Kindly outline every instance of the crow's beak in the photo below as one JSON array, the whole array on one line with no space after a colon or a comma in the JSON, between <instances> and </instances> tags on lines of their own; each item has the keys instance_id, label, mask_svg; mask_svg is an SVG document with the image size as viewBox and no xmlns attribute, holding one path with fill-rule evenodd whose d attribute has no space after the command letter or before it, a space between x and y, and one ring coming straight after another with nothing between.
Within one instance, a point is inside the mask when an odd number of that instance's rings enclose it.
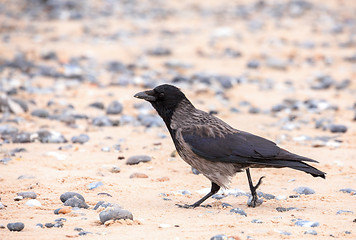
<instances>
[{"instance_id":1,"label":"crow's beak","mask_svg":"<svg viewBox=\"0 0 356 240\"><path fill-rule=\"evenodd\" d=\"M154 102L152 101L156 101L155 92L152 90L149 90L141 92L135 94L134 97L141 99L143 99L147 101Z\"/></svg>"}]
</instances>

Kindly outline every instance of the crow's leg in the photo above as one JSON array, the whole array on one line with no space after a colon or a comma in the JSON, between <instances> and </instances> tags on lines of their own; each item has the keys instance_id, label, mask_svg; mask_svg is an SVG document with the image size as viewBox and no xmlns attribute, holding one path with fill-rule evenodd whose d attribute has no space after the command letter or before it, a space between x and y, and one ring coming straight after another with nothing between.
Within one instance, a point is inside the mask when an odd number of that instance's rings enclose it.
<instances>
[{"instance_id":1,"label":"crow's leg","mask_svg":"<svg viewBox=\"0 0 356 240\"><path fill-rule=\"evenodd\" d=\"M220 187L220 186L213 182L212 181L211 191L206 195L198 201L191 205L185 204L184 205L176 204L178 207L183 208L194 208L200 206L200 204L204 202L207 199L219 191Z\"/></svg>"},{"instance_id":2,"label":"crow's leg","mask_svg":"<svg viewBox=\"0 0 356 240\"><path fill-rule=\"evenodd\" d=\"M250 207L255 207L261 204L262 204L263 200L258 198L256 191L258 187L259 187L262 182L262 179L266 176L262 176L259 180L258 182L254 187L253 185L251 176L249 168L247 168L246 171L248 180L251 193L251 198L249 198L247 205Z\"/></svg>"}]
</instances>

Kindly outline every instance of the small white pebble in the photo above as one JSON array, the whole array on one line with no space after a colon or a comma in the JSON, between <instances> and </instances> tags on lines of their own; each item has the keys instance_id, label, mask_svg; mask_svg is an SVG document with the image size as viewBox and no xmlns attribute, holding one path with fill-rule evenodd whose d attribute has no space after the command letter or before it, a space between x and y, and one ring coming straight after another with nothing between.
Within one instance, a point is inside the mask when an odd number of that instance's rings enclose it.
<instances>
[{"instance_id":1,"label":"small white pebble","mask_svg":"<svg viewBox=\"0 0 356 240\"><path fill-rule=\"evenodd\" d=\"M161 224L160 223L159 228L169 228L172 226L169 224Z\"/></svg>"},{"instance_id":2,"label":"small white pebble","mask_svg":"<svg viewBox=\"0 0 356 240\"><path fill-rule=\"evenodd\" d=\"M32 206L38 207L43 205L37 200L35 199L32 199L28 200L25 204L25 205L33 207Z\"/></svg>"},{"instance_id":3,"label":"small white pebble","mask_svg":"<svg viewBox=\"0 0 356 240\"><path fill-rule=\"evenodd\" d=\"M276 199L279 200L286 200L287 198L287 197L283 195L276 196Z\"/></svg>"}]
</instances>

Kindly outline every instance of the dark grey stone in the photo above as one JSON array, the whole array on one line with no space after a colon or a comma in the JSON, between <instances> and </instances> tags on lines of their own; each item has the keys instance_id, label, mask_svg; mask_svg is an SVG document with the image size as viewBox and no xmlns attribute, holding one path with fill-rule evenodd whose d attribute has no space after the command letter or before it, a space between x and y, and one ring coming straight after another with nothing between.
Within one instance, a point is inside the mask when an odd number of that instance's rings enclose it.
<instances>
[{"instance_id":1,"label":"dark grey stone","mask_svg":"<svg viewBox=\"0 0 356 240\"><path fill-rule=\"evenodd\" d=\"M146 155L134 155L136 156L132 156L127 159L126 164L129 165L133 165L138 164L142 162L147 162L151 161L152 158L150 156Z\"/></svg>"},{"instance_id":2,"label":"dark grey stone","mask_svg":"<svg viewBox=\"0 0 356 240\"><path fill-rule=\"evenodd\" d=\"M90 137L86 134L81 134L77 136L73 136L71 139L72 143L78 143L83 144L89 141Z\"/></svg>"},{"instance_id":3,"label":"dark grey stone","mask_svg":"<svg viewBox=\"0 0 356 240\"><path fill-rule=\"evenodd\" d=\"M17 193L17 196L22 196L24 198L28 198L35 199L37 198L37 194L34 192L21 192Z\"/></svg>"},{"instance_id":4,"label":"dark grey stone","mask_svg":"<svg viewBox=\"0 0 356 240\"><path fill-rule=\"evenodd\" d=\"M338 210L336 214L337 215L346 213L347 214L353 214L353 211L347 210Z\"/></svg>"},{"instance_id":5,"label":"dark grey stone","mask_svg":"<svg viewBox=\"0 0 356 240\"><path fill-rule=\"evenodd\" d=\"M35 116L41 118L48 118L49 116L49 112L47 110L43 109L35 109L37 110L33 110L31 113L32 116Z\"/></svg>"},{"instance_id":6,"label":"dark grey stone","mask_svg":"<svg viewBox=\"0 0 356 240\"><path fill-rule=\"evenodd\" d=\"M299 194L304 194L306 195L315 194L315 191L312 189L308 187L297 187L299 188L295 188L294 191Z\"/></svg>"},{"instance_id":7,"label":"dark grey stone","mask_svg":"<svg viewBox=\"0 0 356 240\"><path fill-rule=\"evenodd\" d=\"M282 207L278 207L275 209L279 212L284 212L292 210L297 210L297 208L293 207L286 208Z\"/></svg>"},{"instance_id":8,"label":"dark grey stone","mask_svg":"<svg viewBox=\"0 0 356 240\"><path fill-rule=\"evenodd\" d=\"M23 230L25 226L24 223L20 222L17 222L13 223L9 223L7 224L7 228L11 231L19 231Z\"/></svg>"},{"instance_id":9,"label":"dark grey stone","mask_svg":"<svg viewBox=\"0 0 356 240\"><path fill-rule=\"evenodd\" d=\"M31 134L27 132L21 132L23 133L18 133L12 136L12 142L15 143L30 143L31 141Z\"/></svg>"},{"instance_id":10,"label":"dark grey stone","mask_svg":"<svg viewBox=\"0 0 356 240\"><path fill-rule=\"evenodd\" d=\"M53 223L45 223L45 227L47 228L51 228L55 226L54 225Z\"/></svg>"},{"instance_id":11,"label":"dark grey stone","mask_svg":"<svg viewBox=\"0 0 356 240\"><path fill-rule=\"evenodd\" d=\"M85 208L86 209L90 207L83 201L84 200L78 198L75 196L71 198L70 198L64 202L64 206L70 206L74 208L75 207L81 208Z\"/></svg>"},{"instance_id":12,"label":"dark grey stone","mask_svg":"<svg viewBox=\"0 0 356 240\"><path fill-rule=\"evenodd\" d=\"M117 101L112 101L114 102L111 102L106 111L106 114L116 115L121 113L123 110L123 105Z\"/></svg>"},{"instance_id":13,"label":"dark grey stone","mask_svg":"<svg viewBox=\"0 0 356 240\"><path fill-rule=\"evenodd\" d=\"M104 126L114 126L114 122L111 120L106 116L99 116L92 119L92 125L101 127Z\"/></svg>"},{"instance_id":14,"label":"dark grey stone","mask_svg":"<svg viewBox=\"0 0 356 240\"><path fill-rule=\"evenodd\" d=\"M102 110L104 110L105 107L103 103L99 102L96 102L92 103L88 106L91 107L96 108Z\"/></svg>"},{"instance_id":15,"label":"dark grey stone","mask_svg":"<svg viewBox=\"0 0 356 240\"><path fill-rule=\"evenodd\" d=\"M354 195L356 195L356 190L351 188L345 188L338 190L344 193L348 193Z\"/></svg>"},{"instance_id":16,"label":"dark grey stone","mask_svg":"<svg viewBox=\"0 0 356 240\"><path fill-rule=\"evenodd\" d=\"M216 235L210 238L210 240L228 240L228 237L226 235L222 234L217 234L219 235Z\"/></svg>"},{"instance_id":17,"label":"dark grey stone","mask_svg":"<svg viewBox=\"0 0 356 240\"><path fill-rule=\"evenodd\" d=\"M67 141L63 135L61 133L53 131L50 131L42 129L38 131L37 130L38 137L41 143L67 143Z\"/></svg>"},{"instance_id":18,"label":"dark grey stone","mask_svg":"<svg viewBox=\"0 0 356 240\"><path fill-rule=\"evenodd\" d=\"M347 132L347 127L345 125L337 124L332 124L330 125L329 126L329 130L333 133L343 133Z\"/></svg>"},{"instance_id":19,"label":"dark grey stone","mask_svg":"<svg viewBox=\"0 0 356 240\"><path fill-rule=\"evenodd\" d=\"M107 221L110 220L129 219L133 220L133 216L132 213L126 210L119 207L110 207L112 208L108 208L101 212L100 212L99 216L100 220L103 224Z\"/></svg>"},{"instance_id":20,"label":"dark grey stone","mask_svg":"<svg viewBox=\"0 0 356 240\"><path fill-rule=\"evenodd\" d=\"M85 201L84 197L80 194L75 192L66 192L62 194L61 193L60 199L63 203L67 201L69 199L74 197L80 199L85 202Z\"/></svg>"}]
</instances>

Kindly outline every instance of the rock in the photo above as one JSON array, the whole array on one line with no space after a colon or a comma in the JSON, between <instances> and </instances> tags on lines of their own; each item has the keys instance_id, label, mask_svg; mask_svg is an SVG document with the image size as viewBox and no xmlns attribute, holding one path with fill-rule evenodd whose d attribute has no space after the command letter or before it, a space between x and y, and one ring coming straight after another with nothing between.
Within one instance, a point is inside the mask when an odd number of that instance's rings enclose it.
<instances>
[{"instance_id":1,"label":"rock","mask_svg":"<svg viewBox=\"0 0 356 240\"><path fill-rule=\"evenodd\" d=\"M13 223L9 223L7 224L7 228L11 231L19 231L23 230L25 226L24 223L20 222L17 222Z\"/></svg>"},{"instance_id":2,"label":"rock","mask_svg":"<svg viewBox=\"0 0 356 240\"><path fill-rule=\"evenodd\" d=\"M101 222L104 224L106 221L111 220L128 219L133 220L133 216L132 213L124 209L117 207L108 207L108 208L101 212L100 211L99 217Z\"/></svg>"},{"instance_id":3,"label":"rock","mask_svg":"<svg viewBox=\"0 0 356 240\"><path fill-rule=\"evenodd\" d=\"M41 143L67 143L67 141L63 135L59 132L54 131L50 131L42 129L38 131L37 130L37 134L39 139Z\"/></svg>"},{"instance_id":4,"label":"rock","mask_svg":"<svg viewBox=\"0 0 356 240\"><path fill-rule=\"evenodd\" d=\"M281 195L277 196L276 195L276 200L286 200L287 198L287 196Z\"/></svg>"},{"instance_id":5,"label":"rock","mask_svg":"<svg viewBox=\"0 0 356 240\"><path fill-rule=\"evenodd\" d=\"M64 224L62 221L57 221L54 223L54 227L61 228L65 225Z\"/></svg>"},{"instance_id":6,"label":"rock","mask_svg":"<svg viewBox=\"0 0 356 240\"><path fill-rule=\"evenodd\" d=\"M86 231L82 231L77 234L80 236L85 236L89 234L94 234L91 232Z\"/></svg>"},{"instance_id":7,"label":"rock","mask_svg":"<svg viewBox=\"0 0 356 240\"><path fill-rule=\"evenodd\" d=\"M80 194L75 192L66 192L62 194L61 193L60 199L63 203L67 201L68 199L73 198L77 198L83 201L84 203L85 201L84 197Z\"/></svg>"},{"instance_id":8,"label":"rock","mask_svg":"<svg viewBox=\"0 0 356 240\"><path fill-rule=\"evenodd\" d=\"M191 169L193 174L198 175L201 173L196 169L192 167Z\"/></svg>"},{"instance_id":9,"label":"rock","mask_svg":"<svg viewBox=\"0 0 356 240\"><path fill-rule=\"evenodd\" d=\"M93 182L88 185L88 189L91 190L92 190L99 187L105 185L103 183L99 181L100 182Z\"/></svg>"},{"instance_id":10,"label":"rock","mask_svg":"<svg viewBox=\"0 0 356 240\"><path fill-rule=\"evenodd\" d=\"M140 123L144 126L149 128L150 127L159 127L164 126L164 122L163 121L160 117L156 115L146 114L139 114L137 118Z\"/></svg>"},{"instance_id":11,"label":"rock","mask_svg":"<svg viewBox=\"0 0 356 240\"><path fill-rule=\"evenodd\" d=\"M119 114L123 111L123 107L122 104L117 101L112 101L114 102L111 102L106 111L106 114L111 115L115 115Z\"/></svg>"},{"instance_id":12,"label":"rock","mask_svg":"<svg viewBox=\"0 0 356 240\"><path fill-rule=\"evenodd\" d=\"M115 204L115 205L109 202L101 201L100 201L95 205L94 210L96 210L100 207L106 208L111 207L116 207L121 208L121 206Z\"/></svg>"},{"instance_id":13,"label":"rock","mask_svg":"<svg viewBox=\"0 0 356 240\"><path fill-rule=\"evenodd\" d=\"M68 199L64 202L64 206L69 206L75 208L73 207L84 208L86 209L90 207L82 200L83 199L78 198L75 196L73 197Z\"/></svg>"},{"instance_id":14,"label":"rock","mask_svg":"<svg viewBox=\"0 0 356 240\"><path fill-rule=\"evenodd\" d=\"M45 227L47 228L51 228L55 226L54 225L53 223L45 223Z\"/></svg>"},{"instance_id":15,"label":"rock","mask_svg":"<svg viewBox=\"0 0 356 240\"><path fill-rule=\"evenodd\" d=\"M247 215L243 209L239 208L233 208L235 209L231 209L230 212L232 213L236 213L246 217Z\"/></svg>"},{"instance_id":16,"label":"rock","mask_svg":"<svg viewBox=\"0 0 356 240\"><path fill-rule=\"evenodd\" d=\"M66 208L59 208L55 210L54 209L54 214L66 214L71 212L71 209L68 207L64 207Z\"/></svg>"},{"instance_id":17,"label":"rock","mask_svg":"<svg viewBox=\"0 0 356 240\"><path fill-rule=\"evenodd\" d=\"M305 230L304 234L317 235L319 234L314 230L311 229L306 231Z\"/></svg>"},{"instance_id":18,"label":"rock","mask_svg":"<svg viewBox=\"0 0 356 240\"><path fill-rule=\"evenodd\" d=\"M274 231L282 235L288 235L286 236L292 235L290 234L292 233L281 230L279 230L275 229Z\"/></svg>"},{"instance_id":19,"label":"rock","mask_svg":"<svg viewBox=\"0 0 356 240\"><path fill-rule=\"evenodd\" d=\"M322 76L318 76L313 82L311 86L312 89L317 90L327 89L334 84L335 80L330 77L331 76L325 75L320 75Z\"/></svg>"},{"instance_id":20,"label":"rock","mask_svg":"<svg viewBox=\"0 0 356 240\"><path fill-rule=\"evenodd\" d=\"M33 207L31 206L39 207L43 205L39 202L39 201L35 199L30 199L32 200L28 200L25 204L25 205L29 206Z\"/></svg>"},{"instance_id":21,"label":"rock","mask_svg":"<svg viewBox=\"0 0 356 240\"><path fill-rule=\"evenodd\" d=\"M101 127L104 126L114 126L114 122L111 120L106 116L99 116L92 119L92 125Z\"/></svg>"},{"instance_id":22,"label":"rock","mask_svg":"<svg viewBox=\"0 0 356 240\"><path fill-rule=\"evenodd\" d=\"M77 136L73 136L71 139L72 143L78 143L83 144L89 141L90 137L86 134L81 134Z\"/></svg>"},{"instance_id":23,"label":"rock","mask_svg":"<svg viewBox=\"0 0 356 240\"><path fill-rule=\"evenodd\" d=\"M43 109L35 109L37 110L33 110L31 113L32 116L35 116L41 118L48 118L49 116L49 112L47 110Z\"/></svg>"},{"instance_id":24,"label":"rock","mask_svg":"<svg viewBox=\"0 0 356 240\"><path fill-rule=\"evenodd\" d=\"M168 228L173 227L169 224L159 224L159 228L165 229L163 228Z\"/></svg>"},{"instance_id":25,"label":"rock","mask_svg":"<svg viewBox=\"0 0 356 240\"><path fill-rule=\"evenodd\" d=\"M37 223L36 226L36 228L44 228L44 225L40 223Z\"/></svg>"},{"instance_id":26,"label":"rock","mask_svg":"<svg viewBox=\"0 0 356 240\"><path fill-rule=\"evenodd\" d=\"M229 240L229 239L226 235L222 234L217 234L219 235L216 235L210 238L210 240Z\"/></svg>"},{"instance_id":27,"label":"rock","mask_svg":"<svg viewBox=\"0 0 356 240\"><path fill-rule=\"evenodd\" d=\"M343 133L347 132L347 127L345 125L339 124L330 124L329 126L329 130L333 133Z\"/></svg>"},{"instance_id":28,"label":"rock","mask_svg":"<svg viewBox=\"0 0 356 240\"><path fill-rule=\"evenodd\" d=\"M148 175L147 175L143 173L140 173L136 172L132 174L131 174L129 178L148 178Z\"/></svg>"},{"instance_id":29,"label":"rock","mask_svg":"<svg viewBox=\"0 0 356 240\"><path fill-rule=\"evenodd\" d=\"M293 207L286 208L282 207L278 207L275 209L279 212L284 212L292 210L297 210L297 208Z\"/></svg>"},{"instance_id":30,"label":"rock","mask_svg":"<svg viewBox=\"0 0 356 240\"><path fill-rule=\"evenodd\" d=\"M267 58L266 62L266 66L271 67L269 68L280 70L286 70L288 66L288 62L284 60L275 58Z\"/></svg>"},{"instance_id":31,"label":"rock","mask_svg":"<svg viewBox=\"0 0 356 240\"><path fill-rule=\"evenodd\" d=\"M259 223L259 224L263 223L263 221L258 219L254 219L250 222L253 223Z\"/></svg>"},{"instance_id":32,"label":"rock","mask_svg":"<svg viewBox=\"0 0 356 240\"><path fill-rule=\"evenodd\" d=\"M159 46L160 47L152 48L154 49L150 49L146 52L148 55L157 56L168 56L172 54L171 50L167 48Z\"/></svg>"},{"instance_id":33,"label":"rock","mask_svg":"<svg viewBox=\"0 0 356 240\"><path fill-rule=\"evenodd\" d=\"M105 107L103 103L99 102L96 102L92 103L88 106L91 107L96 108L102 110L104 110Z\"/></svg>"},{"instance_id":34,"label":"rock","mask_svg":"<svg viewBox=\"0 0 356 240\"><path fill-rule=\"evenodd\" d=\"M259 198L258 198L256 203L256 207L257 206L261 205L264 201L263 199ZM252 198L253 200L252 196L249 196L247 203L248 206L252 206Z\"/></svg>"},{"instance_id":35,"label":"rock","mask_svg":"<svg viewBox=\"0 0 356 240\"><path fill-rule=\"evenodd\" d=\"M356 195L356 190L354 189L348 188L345 188L338 190L344 193L348 193L354 195Z\"/></svg>"},{"instance_id":36,"label":"rock","mask_svg":"<svg viewBox=\"0 0 356 240\"><path fill-rule=\"evenodd\" d=\"M17 193L17 196L22 196L24 198L28 198L35 199L37 198L37 194L34 192L21 192Z\"/></svg>"},{"instance_id":37,"label":"rock","mask_svg":"<svg viewBox=\"0 0 356 240\"><path fill-rule=\"evenodd\" d=\"M319 222L310 221L306 220L299 220L295 222L296 227L297 226L306 227L315 227L319 226Z\"/></svg>"},{"instance_id":38,"label":"rock","mask_svg":"<svg viewBox=\"0 0 356 240\"><path fill-rule=\"evenodd\" d=\"M8 157L6 158L0 159L0 163L4 164L5 165L12 160L12 159Z\"/></svg>"},{"instance_id":39,"label":"rock","mask_svg":"<svg viewBox=\"0 0 356 240\"><path fill-rule=\"evenodd\" d=\"M110 152L110 147L102 147L101 150L103 152Z\"/></svg>"},{"instance_id":40,"label":"rock","mask_svg":"<svg viewBox=\"0 0 356 240\"><path fill-rule=\"evenodd\" d=\"M30 143L31 141L31 134L27 132L21 132L23 133L19 133L12 135L12 142L15 143Z\"/></svg>"},{"instance_id":41,"label":"rock","mask_svg":"<svg viewBox=\"0 0 356 240\"><path fill-rule=\"evenodd\" d=\"M126 164L128 165L132 165L139 164L141 162L147 162L151 161L152 158L150 156L146 155L134 155L136 156L132 156L127 159Z\"/></svg>"},{"instance_id":42,"label":"rock","mask_svg":"<svg viewBox=\"0 0 356 240\"><path fill-rule=\"evenodd\" d=\"M336 214L336 215L343 214L353 214L353 211L345 210L338 210Z\"/></svg>"},{"instance_id":43,"label":"rock","mask_svg":"<svg viewBox=\"0 0 356 240\"><path fill-rule=\"evenodd\" d=\"M260 62L257 60L250 60L247 64L247 68L254 69L258 69L260 66Z\"/></svg>"},{"instance_id":44,"label":"rock","mask_svg":"<svg viewBox=\"0 0 356 240\"><path fill-rule=\"evenodd\" d=\"M297 187L299 188L295 188L294 191L299 194L304 194L306 195L315 194L315 191L312 189L308 187Z\"/></svg>"}]
</instances>

